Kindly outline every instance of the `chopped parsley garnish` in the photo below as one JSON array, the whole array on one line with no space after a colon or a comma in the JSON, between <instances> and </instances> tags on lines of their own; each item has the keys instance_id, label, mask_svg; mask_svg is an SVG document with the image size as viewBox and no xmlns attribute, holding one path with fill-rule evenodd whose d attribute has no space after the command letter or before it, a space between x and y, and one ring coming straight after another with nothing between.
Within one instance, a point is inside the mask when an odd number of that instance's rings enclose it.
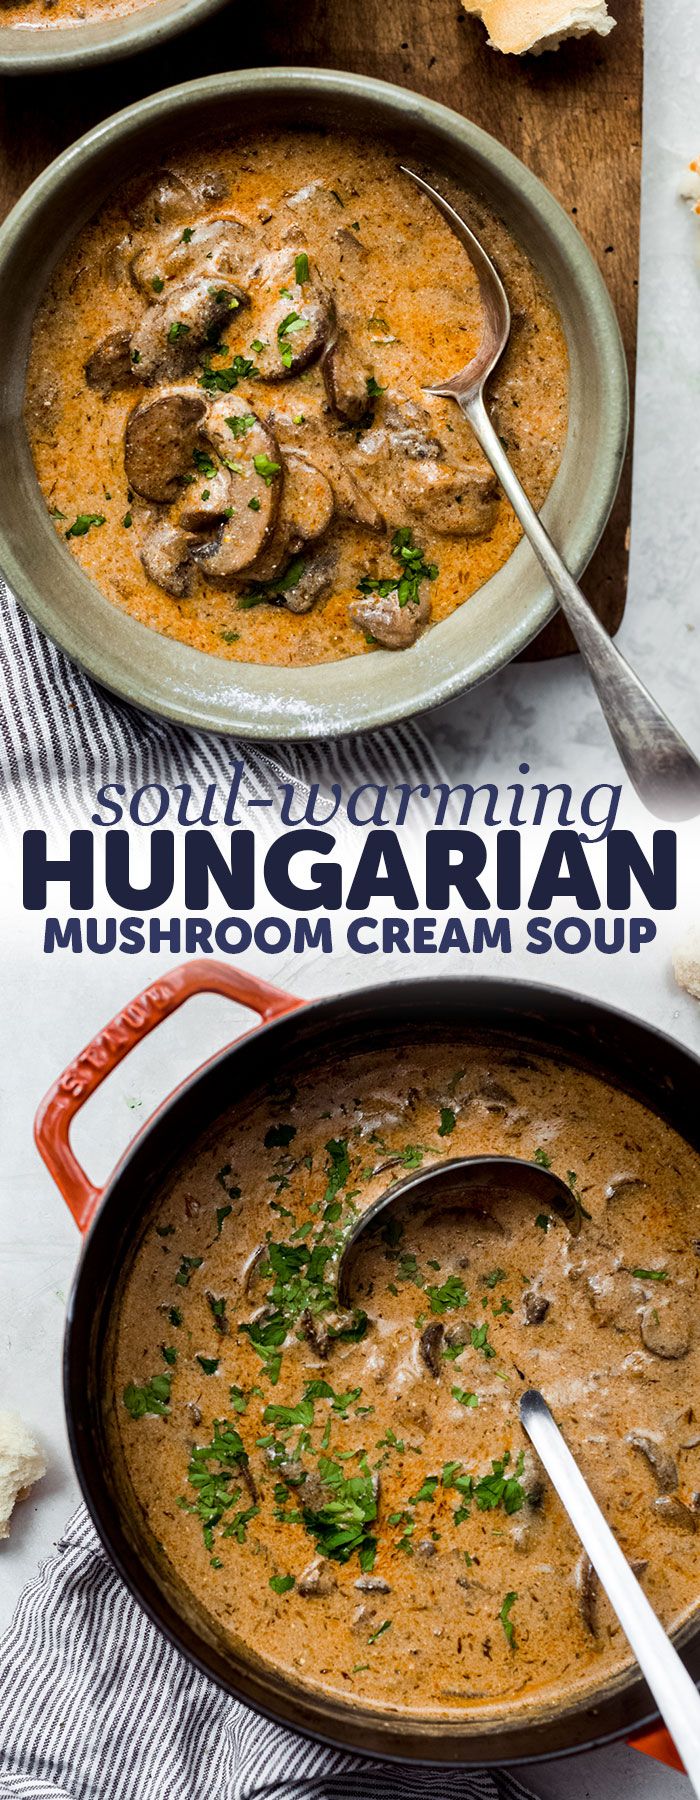
<instances>
[{"instance_id":1,"label":"chopped parsley garnish","mask_svg":"<svg viewBox=\"0 0 700 1800\"><path fill-rule=\"evenodd\" d=\"M291 1575L278 1575L270 1578L269 1585L274 1593L281 1596L293 1589L295 1585L295 1578Z\"/></svg>"},{"instance_id":2,"label":"chopped parsley garnish","mask_svg":"<svg viewBox=\"0 0 700 1800\"><path fill-rule=\"evenodd\" d=\"M198 1353L196 1359L205 1374L211 1376L215 1374L219 1367L219 1359L206 1357Z\"/></svg>"},{"instance_id":3,"label":"chopped parsley garnish","mask_svg":"<svg viewBox=\"0 0 700 1800\"><path fill-rule=\"evenodd\" d=\"M479 1403L478 1395L472 1391L468 1391L463 1389L458 1386L453 1386L451 1391L453 1398L466 1408L472 1409L477 1407Z\"/></svg>"},{"instance_id":4,"label":"chopped parsley garnish","mask_svg":"<svg viewBox=\"0 0 700 1800\"><path fill-rule=\"evenodd\" d=\"M232 432L235 438L239 438L246 435L255 426L256 422L255 416L251 413L246 413L238 415L232 415L226 418L225 422Z\"/></svg>"},{"instance_id":5,"label":"chopped parsley garnish","mask_svg":"<svg viewBox=\"0 0 700 1800\"><path fill-rule=\"evenodd\" d=\"M272 1385L276 1385L280 1374L281 1358L279 1346L283 1344L287 1333L287 1321L281 1313L276 1313L272 1318L264 1321L254 1321L242 1324L240 1329L248 1334L252 1346L263 1363Z\"/></svg>"},{"instance_id":6,"label":"chopped parsley garnish","mask_svg":"<svg viewBox=\"0 0 700 1800\"><path fill-rule=\"evenodd\" d=\"M298 285L302 285L309 281L309 265L308 256L305 252L301 252L295 258L295 280Z\"/></svg>"},{"instance_id":7,"label":"chopped parsley garnish","mask_svg":"<svg viewBox=\"0 0 700 1800\"><path fill-rule=\"evenodd\" d=\"M66 539L83 537L94 527L100 527L106 522L105 515L98 514L79 513L73 523L65 533Z\"/></svg>"},{"instance_id":8,"label":"chopped parsley garnish","mask_svg":"<svg viewBox=\"0 0 700 1800\"><path fill-rule=\"evenodd\" d=\"M232 392L242 379L254 379L259 377L259 371L251 360L236 353L230 365L215 369L211 367L210 359L205 359L205 366L198 385L208 390L225 393Z\"/></svg>"},{"instance_id":9,"label":"chopped parsley garnish","mask_svg":"<svg viewBox=\"0 0 700 1800\"><path fill-rule=\"evenodd\" d=\"M157 275L152 278L151 287L156 294L162 294L164 287L164 282L163 278Z\"/></svg>"},{"instance_id":10,"label":"chopped parsley garnish","mask_svg":"<svg viewBox=\"0 0 700 1800\"><path fill-rule=\"evenodd\" d=\"M240 1490L231 1486L243 1463L247 1463L247 1454L239 1434L229 1420L214 1421L212 1441L207 1445L193 1447L188 1468L188 1482L195 1490L197 1497L193 1503L183 1498L178 1502L184 1510L199 1516L202 1524L204 1542L207 1549L212 1549L214 1528L240 1496ZM236 1535L241 1542L247 1523L258 1509L252 1508L236 1517L226 1529L226 1535Z\"/></svg>"},{"instance_id":11,"label":"chopped parsley garnish","mask_svg":"<svg viewBox=\"0 0 700 1800\"><path fill-rule=\"evenodd\" d=\"M414 545L412 530L408 527L401 527L393 534L391 550L402 571L399 576L379 579L364 577L359 582L359 591L364 594L376 593L384 599L396 591L400 605L418 604L420 599L420 585L425 580L435 580L438 574L438 565L425 563L423 549Z\"/></svg>"},{"instance_id":12,"label":"chopped parsley garnish","mask_svg":"<svg viewBox=\"0 0 700 1800\"><path fill-rule=\"evenodd\" d=\"M229 1392L229 1402L231 1407L234 1412L241 1414L246 1412L248 1403L241 1389L236 1385L231 1385Z\"/></svg>"},{"instance_id":13,"label":"chopped parsley garnish","mask_svg":"<svg viewBox=\"0 0 700 1800\"><path fill-rule=\"evenodd\" d=\"M191 328L186 322L178 320L173 320L169 328L167 334L167 340L171 343L175 342L181 337L189 334Z\"/></svg>"},{"instance_id":14,"label":"chopped parsley garnish","mask_svg":"<svg viewBox=\"0 0 700 1800\"><path fill-rule=\"evenodd\" d=\"M342 1207L337 1198L340 1189L346 1185L350 1174L350 1166L347 1139L331 1139L326 1142L325 1148L327 1156L327 1183L322 1202L325 1220L333 1222L340 1217Z\"/></svg>"},{"instance_id":15,"label":"chopped parsley garnish","mask_svg":"<svg viewBox=\"0 0 700 1800\"><path fill-rule=\"evenodd\" d=\"M316 1547L321 1554L344 1564L357 1551L362 1569L367 1570L373 1566L376 1550L376 1538L368 1528L375 1523L377 1515L377 1501L374 1483L368 1471L346 1478L340 1465L321 1455L318 1465L319 1476L329 1494L328 1501L316 1511L303 1507L303 1487L300 1498L304 1523L315 1539Z\"/></svg>"},{"instance_id":16,"label":"chopped parsley garnish","mask_svg":"<svg viewBox=\"0 0 700 1800\"><path fill-rule=\"evenodd\" d=\"M194 235L194 228L186 227L183 231L181 241L187 245L191 242Z\"/></svg>"},{"instance_id":17,"label":"chopped parsley garnish","mask_svg":"<svg viewBox=\"0 0 700 1800\"><path fill-rule=\"evenodd\" d=\"M188 1287L192 1272L202 1266L203 1258L183 1255L177 1272L175 1276L175 1280L177 1284L183 1287Z\"/></svg>"},{"instance_id":18,"label":"chopped parsley garnish","mask_svg":"<svg viewBox=\"0 0 700 1800\"><path fill-rule=\"evenodd\" d=\"M288 1407L280 1405L267 1405L263 1412L263 1423L285 1428L296 1426L309 1426L313 1423L314 1415L314 1408L313 1401L305 1398L294 1406Z\"/></svg>"},{"instance_id":19,"label":"chopped parsley garnish","mask_svg":"<svg viewBox=\"0 0 700 1800\"><path fill-rule=\"evenodd\" d=\"M430 1300L432 1312L439 1315L452 1310L457 1310L466 1304L469 1296L460 1277L456 1275L450 1275L442 1286L428 1286L425 1291Z\"/></svg>"},{"instance_id":20,"label":"chopped parsley garnish","mask_svg":"<svg viewBox=\"0 0 700 1800\"><path fill-rule=\"evenodd\" d=\"M518 1599L518 1593L510 1590L505 1597L499 1614L499 1618L508 1643L511 1648L516 1648L515 1628L511 1620L510 1615L513 1606Z\"/></svg>"},{"instance_id":21,"label":"chopped parsley garnish","mask_svg":"<svg viewBox=\"0 0 700 1800\"><path fill-rule=\"evenodd\" d=\"M631 1272L634 1279L643 1280L641 1281L666 1282L669 1278L668 1271L664 1268L655 1270L636 1268Z\"/></svg>"},{"instance_id":22,"label":"chopped parsley garnish","mask_svg":"<svg viewBox=\"0 0 700 1800\"><path fill-rule=\"evenodd\" d=\"M440 1124L438 1128L438 1136L443 1137L450 1135L454 1131L456 1124L456 1114L451 1108L443 1107L440 1114Z\"/></svg>"},{"instance_id":23,"label":"chopped parsley garnish","mask_svg":"<svg viewBox=\"0 0 700 1800\"><path fill-rule=\"evenodd\" d=\"M124 516L122 522L124 528L129 529L133 526L133 516L129 510Z\"/></svg>"},{"instance_id":24,"label":"chopped parsley garnish","mask_svg":"<svg viewBox=\"0 0 700 1800\"><path fill-rule=\"evenodd\" d=\"M473 1327L470 1340L472 1347L482 1352L487 1359L491 1359L495 1357L496 1351L490 1343L488 1337L488 1325L485 1321L482 1325Z\"/></svg>"},{"instance_id":25,"label":"chopped parsley garnish","mask_svg":"<svg viewBox=\"0 0 700 1800\"><path fill-rule=\"evenodd\" d=\"M535 1225L547 1233L552 1222L551 1216L541 1213L536 1216Z\"/></svg>"},{"instance_id":26,"label":"chopped parsley garnish","mask_svg":"<svg viewBox=\"0 0 700 1800\"><path fill-rule=\"evenodd\" d=\"M308 318L302 316L295 311L290 311L281 321L277 328L277 337L280 354L283 365L287 368L291 368L293 359L293 347L289 341L289 337L308 328L309 324Z\"/></svg>"},{"instance_id":27,"label":"chopped parsley garnish","mask_svg":"<svg viewBox=\"0 0 700 1800\"><path fill-rule=\"evenodd\" d=\"M368 1639L369 1645L373 1644L385 1633L391 1628L392 1620L384 1620L370 1635Z\"/></svg>"},{"instance_id":28,"label":"chopped parsley garnish","mask_svg":"<svg viewBox=\"0 0 700 1800\"><path fill-rule=\"evenodd\" d=\"M551 1159L543 1148L539 1147L534 1150L534 1161L540 1166L545 1169L551 1169Z\"/></svg>"},{"instance_id":29,"label":"chopped parsley garnish","mask_svg":"<svg viewBox=\"0 0 700 1800\"><path fill-rule=\"evenodd\" d=\"M264 480L266 486L271 486L274 479L281 471L281 464L271 459L264 452L254 456L253 462L256 473Z\"/></svg>"},{"instance_id":30,"label":"chopped parsley garnish","mask_svg":"<svg viewBox=\"0 0 700 1800\"><path fill-rule=\"evenodd\" d=\"M233 1208L231 1204L216 1208L216 1215L217 1237L221 1235L223 1225L227 1217L231 1215Z\"/></svg>"},{"instance_id":31,"label":"chopped parsley garnish","mask_svg":"<svg viewBox=\"0 0 700 1800\"><path fill-rule=\"evenodd\" d=\"M123 1399L126 1409L133 1419L139 1419L147 1415L167 1416L169 1411L171 1376L169 1371L155 1376L142 1387L129 1382L123 1390Z\"/></svg>"},{"instance_id":32,"label":"chopped parsley garnish","mask_svg":"<svg viewBox=\"0 0 700 1800\"><path fill-rule=\"evenodd\" d=\"M181 1327L183 1320L182 1310L178 1306L173 1306L168 1309L167 1315L169 1322L175 1327Z\"/></svg>"},{"instance_id":33,"label":"chopped parsley garnish","mask_svg":"<svg viewBox=\"0 0 700 1800\"><path fill-rule=\"evenodd\" d=\"M171 1346L162 1345L161 1348L162 1354L165 1361L168 1365L175 1365L177 1358L177 1350Z\"/></svg>"},{"instance_id":34,"label":"chopped parsley garnish","mask_svg":"<svg viewBox=\"0 0 700 1800\"><path fill-rule=\"evenodd\" d=\"M373 375L367 378L366 384L367 394L369 398L379 398L387 389L381 386L377 381Z\"/></svg>"}]
</instances>

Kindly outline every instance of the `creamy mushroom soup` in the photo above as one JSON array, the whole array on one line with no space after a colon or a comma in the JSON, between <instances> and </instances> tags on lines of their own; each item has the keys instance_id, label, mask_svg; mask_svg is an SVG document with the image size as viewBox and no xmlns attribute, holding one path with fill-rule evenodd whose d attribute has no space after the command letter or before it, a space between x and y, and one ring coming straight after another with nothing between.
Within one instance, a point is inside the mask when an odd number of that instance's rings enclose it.
<instances>
[{"instance_id":1,"label":"creamy mushroom soup","mask_svg":"<svg viewBox=\"0 0 700 1800\"><path fill-rule=\"evenodd\" d=\"M132 13L149 5L151 0L0 0L0 26L18 26L40 29L109 22Z\"/></svg>"},{"instance_id":2,"label":"creamy mushroom soup","mask_svg":"<svg viewBox=\"0 0 700 1800\"><path fill-rule=\"evenodd\" d=\"M700 1243L700 1171L698 1155L640 1102L581 1069L500 1043L464 1039L350 1058L317 1074L302 1064L285 1086L223 1120L165 1189L128 1273L116 1331L115 1444L150 1529L197 1599L236 1642L306 1685L371 1706L431 1716L515 1715L598 1689L630 1664L626 1641L518 1420L517 1401L525 1383L541 1387L655 1609L669 1628L690 1615L700 1591L697 1291ZM520 1196L430 1216L396 1211L358 1253L347 1310L339 1309L333 1282L345 1229L387 1184L434 1159L491 1151L549 1164L571 1187L573 1228Z\"/></svg>"},{"instance_id":3,"label":"creamy mushroom soup","mask_svg":"<svg viewBox=\"0 0 700 1800\"><path fill-rule=\"evenodd\" d=\"M391 150L376 143L299 132L189 151L150 179L115 196L83 230L59 265L36 318L27 384L26 419L37 474L59 535L108 598L148 626L222 657L290 666L333 660L382 646L401 650L464 602L509 558L521 531L455 402L429 397L424 386L467 364L481 339L481 313L476 278L466 254L429 200L401 173ZM567 355L561 325L545 283L501 223L470 198L462 203L501 268L513 310L512 341L491 387L492 416L535 505L541 506L557 470L567 427Z\"/></svg>"}]
</instances>

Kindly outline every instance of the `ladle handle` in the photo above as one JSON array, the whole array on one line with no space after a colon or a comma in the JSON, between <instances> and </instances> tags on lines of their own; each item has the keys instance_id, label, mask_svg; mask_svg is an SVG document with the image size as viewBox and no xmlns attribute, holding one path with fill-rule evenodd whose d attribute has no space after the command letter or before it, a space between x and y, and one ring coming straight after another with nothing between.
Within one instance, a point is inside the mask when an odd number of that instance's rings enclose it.
<instances>
[{"instance_id":1,"label":"ladle handle","mask_svg":"<svg viewBox=\"0 0 700 1800\"><path fill-rule=\"evenodd\" d=\"M220 994L257 1012L263 1025L303 1005L303 1001L238 968L213 960L201 959L175 967L141 993L105 1026L54 1082L37 1111L34 1130L37 1147L82 1232L87 1231L105 1189L93 1184L78 1160L70 1142L70 1128L75 1115L106 1078L141 1040L190 997L206 992Z\"/></svg>"},{"instance_id":2,"label":"ladle handle","mask_svg":"<svg viewBox=\"0 0 700 1800\"><path fill-rule=\"evenodd\" d=\"M680 1755L693 1788L700 1800L700 1695L632 1571L576 1463L541 1393L529 1389L520 1399L520 1418L601 1581Z\"/></svg>"},{"instance_id":3,"label":"ladle handle","mask_svg":"<svg viewBox=\"0 0 700 1800\"><path fill-rule=\"evenodd\" d=\"M456 396L552 586L592 680L606 720L627 773L640 798L655 817L679 821L700 815L700 764L690 748L623 657L571 575L513 469L499 437L490 420L481 394L471 396Z\"/></svg>"}]
</instances>

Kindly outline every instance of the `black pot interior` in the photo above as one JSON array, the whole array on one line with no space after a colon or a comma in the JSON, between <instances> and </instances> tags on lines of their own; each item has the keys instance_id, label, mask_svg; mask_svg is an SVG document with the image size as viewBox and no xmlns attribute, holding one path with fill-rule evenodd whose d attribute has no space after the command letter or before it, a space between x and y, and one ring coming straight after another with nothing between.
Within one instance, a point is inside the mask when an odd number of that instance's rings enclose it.
<instances>
[{"instance_id":1,"label":"black pot interior","mask_svg":"<svg viewBox=\"0 0 700 1800\"><path fill-rule=\"evenodd\" d=\"M368 1755L432 1764L499 1764L565 1754L638 1727L654 1714L653 1702L639 1674L616 1681L598 1699L508 1725L409 1720L312 1695L234 1647L178 1580L151 1538L111 1446L110 1320L134 1249L165 1174L223 1114L308 1056L319 1062L340 1052L468 1031L506 1033L511 1044L531 1045L593 1068L658 1111L700 1153L696 1060L681 1048L637 1022L582 999L513 982L451 981L393 984L325 1001L295 1012L224 1052L170 1101L132 1147L109 1186L85 1246L70 1303L65 1351L65 1392L72 1451L87 1504L109 1554L136 1598L166 1635L205 1672L236 1697L295 1730ZM700 1629L693 1624L676 1640L692 1673L700 1676Z\"/></svg>"}]
</instances>

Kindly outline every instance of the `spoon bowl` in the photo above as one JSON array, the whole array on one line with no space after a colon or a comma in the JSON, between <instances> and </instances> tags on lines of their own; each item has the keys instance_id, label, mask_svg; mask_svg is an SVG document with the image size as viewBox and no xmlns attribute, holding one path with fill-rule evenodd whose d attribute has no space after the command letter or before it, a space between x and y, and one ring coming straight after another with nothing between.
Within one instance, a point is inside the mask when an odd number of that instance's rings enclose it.
<instances>
[{"instance_id":1,"label":"spoon bowl","mask_svg":"<svg viewBox=\"0 0 700 1800\"><path fill-rule=\"evenodd\" d=\"M498 1155L483 1155L468 1157L457 1157L437 1162L391 1184L360 1216L345 1240L337 1270L337 1289L340 1306L350 1306L353 1271L359 1246L397 1207L408 1202L422 1208L435 1206L444 1209L462 1205L478 1214L488 1214L489 1200L510 1195L524 1196L532 1202L534 1208L554 1214L565 1223L572 1235L578 1235L581 1227L582 1207L564 1180L542 1164L521 1158Z\"/></svg>"}]
</instances>

